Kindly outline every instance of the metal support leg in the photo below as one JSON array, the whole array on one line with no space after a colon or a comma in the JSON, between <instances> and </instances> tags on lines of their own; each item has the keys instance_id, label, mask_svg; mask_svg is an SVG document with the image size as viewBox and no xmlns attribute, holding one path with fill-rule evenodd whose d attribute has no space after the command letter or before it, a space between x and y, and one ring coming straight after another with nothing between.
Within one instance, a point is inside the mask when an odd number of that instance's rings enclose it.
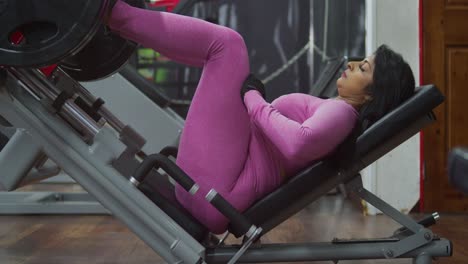
<instances>
[{"instance_id":1,"label":"metal support leg","mask_svg":"<svg viewBox=\"0 0 468 264\"><path fill-rule=\"evenodd\" d=\"M105 126L98 130L92 142L85 142L79 133L75 129L52 113L32 94L23 82L12 76L7 88L0 86L0 114L12 123L13 127L22 128L31 133L34 142L42 142L43 152L69 175L101 204L145 242L168 263L183 263L196 264L203 263L204 247L177 224L141 192L129 183L127 179L111 166L111 162L117 158L125 149L125 144L121 142L114 130L109 127Z\"/></svg>"},{"instance_id":2,"label":"metal support leg","mask_svg":"<svg viewBox=\"0 0 468 264\"><path fill-rule=\"evenodd\" d=\"M432 257L430 255L426 254L422 254L417 257L413 259L413 264L431 264L432 262Z\"/></svg>"},{"instance_id":3,"label":"metal support leg","mask_svg":"<svg viewBox=\"0 0 468 264\"><path fill-rule=\"evenodd\" d=\"M236 263L273 263L312 262L321 261L368 260L385 259L382 253L382 248L390 248L398 242L388 242L370 241L368 242L362 242L342 244L326 243L325 242L315 243L279 244L264 244L261 246L248 248ZM398 257L400 259L413 259L415 264L431 264L431 256L438 257L450 257L452 254L452 243L446 239L434 240L429 244L406 253ZM205 262L212 264L225 264L238 252L239 248L238 246L207 247ZM387 261L384 263L391 263L394 261Z\"/></svg>"},{"instance_id":4,"label":"metal support leg","mask_svg":"<svg viewBox=\"0 0 468 264\"><path fill-rule=\"evenodd\" d=\"M398 242L388 248L383 248L383 254L389 259L397 257L429 243L434 240L434 236L431 230L428 229L418 223L408 216L403 214L375 195L367 190L363 187L359 177L357 177L349 183L351 190L355 192L357 196L371 204L388 216L412 232L412 234L403 238Z\"/></svg>"},{"instance_id":5,"label":"metal support leg","mask_svg":"<svg viewBox=\"0 0 468 264\"><path fill-rule=\"evenodd\" d=\"M41 145L37 144L28 132L24 129L16 129L14 133L9 140L0 153L0 168L2 168L2 176L0 180L0 189L8 190L12 190L18 187L18 185L21 181L28 173L32 168L37 159L41 156Z\"/></svg>"}]
</instances>

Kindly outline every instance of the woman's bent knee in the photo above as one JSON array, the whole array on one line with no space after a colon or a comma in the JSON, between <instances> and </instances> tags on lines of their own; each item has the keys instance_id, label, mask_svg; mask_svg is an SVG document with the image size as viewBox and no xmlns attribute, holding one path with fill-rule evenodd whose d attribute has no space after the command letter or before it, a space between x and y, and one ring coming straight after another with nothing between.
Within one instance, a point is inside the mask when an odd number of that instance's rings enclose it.
<instances>
[{"instance_id":1,"label":"woman's bent knee","mask_svg":"<svg viewBox=\"0 0 468 264\"><path fill-rule=\"evenodd\" d=\"M237 60L248 65L248 54L246 45L244 40L242 36L236 31L226 27L222 27L217 37L212 46L212 50L211 54L212 54L214 58L218 58L220 56L228 56L233 57Z\"/></svg>"},{"instance_id":2,"label":"woman's bent knee","mask_svg":"<svg viewBox=\"0 0 468 264\"><path fill-rule=\"evenodd\" d=\"M222 33L221 41L228 47L235 47L237 48L246 50L246 45L244 40L242 36L236 31L229 28L226 28L223 34Z\"/></svg>"}]
</instances>

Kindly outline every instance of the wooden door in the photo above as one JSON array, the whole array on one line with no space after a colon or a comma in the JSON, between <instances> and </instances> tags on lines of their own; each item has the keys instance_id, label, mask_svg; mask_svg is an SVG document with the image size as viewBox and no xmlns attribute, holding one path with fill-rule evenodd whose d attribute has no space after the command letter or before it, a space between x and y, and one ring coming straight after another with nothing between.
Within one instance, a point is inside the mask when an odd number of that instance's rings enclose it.
<instances>
[{"instance_id":1,"label":"wooden door","mask_svg":"<svg viewBox=\"0 0 468 264\"><path fill-rule=\"evenodd\" d=\"M446 102L435 111L438 120L436 124L424 130L425 181L424 186L424 208L426 212L436 211L445 212L468 212L468 198L457 191L449 184L446 169L448 152L455 146L468 146L468 0L423 0L423 42L424 48L423 83L427 84L431 83L436 84L446 97Z\"/></svg>"}]
</instances>

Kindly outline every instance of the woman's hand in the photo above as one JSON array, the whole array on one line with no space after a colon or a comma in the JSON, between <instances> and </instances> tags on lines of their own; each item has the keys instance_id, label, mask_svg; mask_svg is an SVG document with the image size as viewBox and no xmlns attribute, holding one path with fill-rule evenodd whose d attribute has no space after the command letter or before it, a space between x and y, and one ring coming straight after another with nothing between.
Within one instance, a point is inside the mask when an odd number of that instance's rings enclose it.
<instances>
[{"instance_id":1,"label":"woman's hand","mask_svg":"<svg viewBox=\"0 0 468 264\"><path fill-rule=\"evenodd\" d=\"M244 82L241 89L241 97L242 101L244 101L244 97L247 92L251 90L255 90L259 92L265 100L266 96L265 91L265 87L263 83L252 74L249 74L249 75L245 81Z\"/></svg>"}]
</instances>

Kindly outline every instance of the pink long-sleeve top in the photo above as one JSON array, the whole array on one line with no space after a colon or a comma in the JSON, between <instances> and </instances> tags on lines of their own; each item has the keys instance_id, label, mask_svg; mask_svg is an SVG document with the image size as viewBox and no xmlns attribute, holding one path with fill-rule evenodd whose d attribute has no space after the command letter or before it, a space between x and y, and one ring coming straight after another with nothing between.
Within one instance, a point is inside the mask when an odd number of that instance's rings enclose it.
<instances>
[{"instance_id":1,"label":"pink long-sleeve top","mask_svg":"<svg viewBox=\"0 0 468 264\"><path fill-rule=\"evenodd\" d=\"M244 102L249 114L251 131L247 157L231 157L235 159L245 160L244 167L240 175L234 180L223 177L201 177L196 180L200 183L201 189L197 195L191 196L182 190L178 192L178 199L186 209L213 232L218 234L223 232L227 229L228 220L204 200L204 196L210 188L214 187L225 198L240 211L246 210L254 203L279 187L284 181L293 176L316 160L319 160L332 152L350 133L353 129L358 117L357 111L345 101L336 99L323 99L300 93L286 95L274 100L271 104L265 101L258 91L250 91L245 94Z\"/></svg>"},{"instance_id":2,"label":"pink long-sleeve top","mask_svg":"<svg viewBox=\"0 0 468 264\"><path fill-rule=\"evenodd\" d=\"M244 101L255 129L260 130L262 133L254 133L255 137L264 137L267 142L272 145L270 153L271 159L279 163L281 172L286 178L292 176L315 160L322 158L333 151L351 132L358 118L358 112L350 105L343 100L335 99L322 99L309 95L297 93L281 96L270 104L265 101L257 91L250 91L246 93Z\"/></svg>"}]
</instances>

